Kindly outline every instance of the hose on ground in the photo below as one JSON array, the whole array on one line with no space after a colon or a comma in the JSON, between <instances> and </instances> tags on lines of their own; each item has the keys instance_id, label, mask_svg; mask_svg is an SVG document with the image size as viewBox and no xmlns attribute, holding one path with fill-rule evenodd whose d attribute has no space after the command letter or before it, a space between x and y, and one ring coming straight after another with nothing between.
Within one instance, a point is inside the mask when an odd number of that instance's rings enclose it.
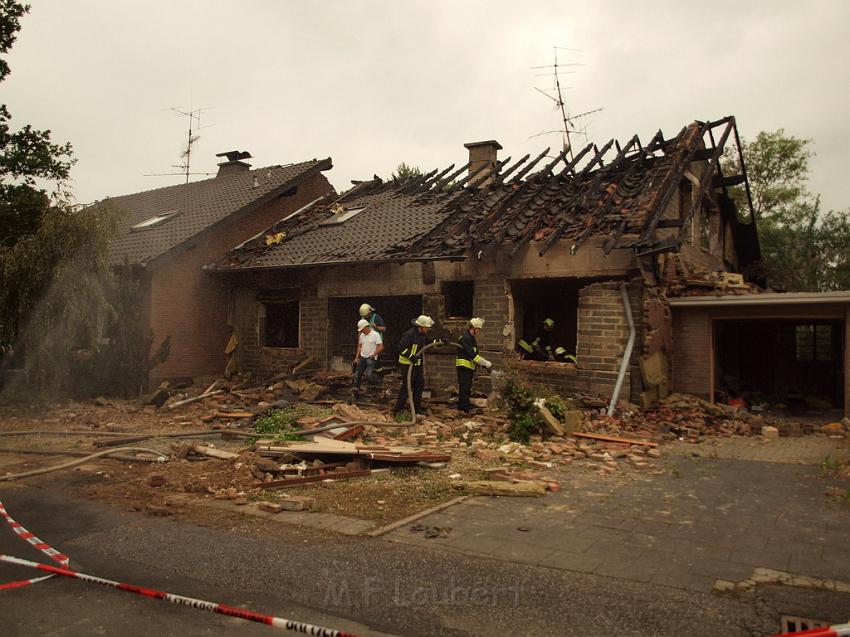
<instances>
[{"instance_id":1,"label":"hose on ground","mask_svg":"<svg viewBox=\"0 0 850 637\"><path fill-rule=\"evenodd\" d=\"M0 476L0 481L6 481L29 477L48 473L59 470L72 468L89 462L95 459L117 453L127 452L146 453L154 454L164 462L167 458L159 451L141 447L119 447L98 452L88 456L49 467L8 475Z\"/></svg>"}]
</instances>

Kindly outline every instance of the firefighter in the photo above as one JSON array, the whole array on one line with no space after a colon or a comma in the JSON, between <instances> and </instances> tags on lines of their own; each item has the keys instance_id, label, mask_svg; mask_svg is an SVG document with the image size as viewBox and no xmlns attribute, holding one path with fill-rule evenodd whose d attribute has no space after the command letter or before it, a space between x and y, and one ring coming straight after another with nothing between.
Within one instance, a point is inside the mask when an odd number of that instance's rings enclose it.
<instances>
[{"instance_id":1,"label":"firefighter","mask_svg":"<svg viewBox=\"0 0 850 637\"><path fill-rule=\"evenodd\" d=\"M396 416L407 407L408 395L407 383L408 371L412 364L411 385L413 396L414 408L417 413L421 412L421 403L424 386L424 377L422 365L421 351L424 346L432 342L427 335L434 323L430 316L421 315L412 321L413 327L406 331L399 342L399 369L401 376L401 384L398 396L393 412Z\"/></svg>"},{"instance_id":2,"label":"firefighter","mask_svg":"<svg viewBox=\"0 0 850 637\"><path fill-rule=\"evenodd\" d=\"M383 319L376 311L374 307L367 303L362 303L359 308L359 313L362 320L366 320L369 324L371 329L377 333L383 343L385 335L386 329L385 323ZM379 357L375 357L374 373L378 374L378 378L381 379L384 372L385 371Z\"/></svg>"},{"instance_id":3,"label":"firefighter","mask_svg":"<svg viewBox=\"0 0 850 637\"><path fill-rule=\"evenodd\" d=\"M520 339L518 345L518 349L525 359L542 361L555 360L551 339L551 333L554 329L555 325L555 321L550 318L546 318L542 323L542 329L533 340L529 341L524 338Z\"/></svg>"},{"instance_id":4,"label":"firefighter","mask_svg":"<svg viewBox=\"0 0 850 637\"><path fill-rule=\"evenodd\" d=\"M577 359L575 355L569 354L565 347L558 346L555 350L555 360L559 362L577 364Z\"/></svg>"},{"instance_id":5,"label":"firefighter","mask_svg":"<svg viewBox=\"0 0 850 637\"><path fill-rule=\"evenodd\" d=\"M362 319L366 320L370 325L371 329L377 332L383 338L386 328L383 318L376 312L375 308L367 303L363 303L359 308L359 313Z\"/></svg>"},{"instance_id":6,"label":"firefighter","mask_svg":"<svg viewBox=\"0 0 850 637\"><path fill-rule=\"evenodd\" d=\"M458 382L458 410L467 414L471 411L470 397L476 365L482 366L488 369L492 368L492 363L480 355L477 345L476 336L484 325L484 320L480 318L472 318L458 341L461 347L456 357L456 366Z\"/></svg>"}]
</instances>

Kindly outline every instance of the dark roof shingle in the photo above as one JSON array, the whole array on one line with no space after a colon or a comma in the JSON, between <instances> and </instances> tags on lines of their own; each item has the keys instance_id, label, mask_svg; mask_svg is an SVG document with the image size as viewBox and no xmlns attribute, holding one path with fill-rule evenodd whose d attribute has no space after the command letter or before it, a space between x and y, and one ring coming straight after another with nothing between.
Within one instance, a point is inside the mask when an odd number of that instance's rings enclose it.
<instances>
[{"instance_id":1,"label":"dark roof shingle","mask_svg":"<svg viewBox=\"0 0 850 637\"><path fill-rule=\"evenodd\" d=\"M292 187L310 171L325 170L331 167L330 159L309 161L283 166L273 166L127 195L105 199L93 205L115 214L117 228L115 237L110 244L110 258L113 264L144 264L165 254L204 230L240 211L273 198ZM145 230L132 230L133 226L156 216L173 212L177 214Z\"/></svg>"}]
</instances>

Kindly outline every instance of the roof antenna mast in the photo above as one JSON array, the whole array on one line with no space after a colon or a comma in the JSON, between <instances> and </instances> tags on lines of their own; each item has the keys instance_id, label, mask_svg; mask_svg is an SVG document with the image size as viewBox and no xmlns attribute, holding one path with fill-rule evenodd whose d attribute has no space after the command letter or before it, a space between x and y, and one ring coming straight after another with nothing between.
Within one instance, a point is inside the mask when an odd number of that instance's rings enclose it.
<instances>
[{"instance_id":1,"label":"roof antenna mast","mask_svg":"<svg viewBox=\"0 0 850 637\"><path fill-rule=\"evenodd\" d=\"M181 172L157 173L147 173L143 176L175 176L179 175L185 177L185 183L188 183L191 175L201 175L208 176L216 173L206 172L191 172L191 165L192 147L201 137L196 133L201 129L200 120L202 111L209 109L202 108L186 111L173 107L168 109L188 118L188 132L186 145L181 155L183 163L170 166L179 170ZM204 126L205 129L210 126Z\"/></svg>"},{"instance_id":2,"label":"roof antenna mast","mask_svg":"<svg viewBox=\"0 0 850 637\"><path fill-rule=\"evenodd\" d=\"M193 144L197 142L200 138L198 134L193 135L193 125L197 123L196 130L200 130L200 121L202 110L201 108L189 111L185 111L171 106L171 110L188 118L188 129L187 144L180 158L184 160L184 164L172 166L180 169L185 176L185 183L189 182L191 160L191 153Z\"/></svg>"},{"instance_id":3,"label":"roof antenna mast","mask_svg":"<svg viewBox=\"0 0 850 637\"><path fill-rule=\"evenodd\" d=\"M559 64L558 57L558 49L580 53L580 49L554 46L554 61L553 65L529 67L533 69L551 69L552 73L537 74L537 77L554 76L554 86L551 90L554 96L542 89L535 87L533 88L554 102L560 111L563 126L563 130L546 131L537 135L543 135L558 132L562 134L563 149L568 151L569 158L573 158L572 144L570 138L570 127L574 129L573 120L604 110L600 108L570 116L566 106L560 81L560 73L575 73L575 71L564 71L559 68L563 66L584 66L580 63ZM579 132L579 134L587 134Z\"/></svg>"}]
</instances>

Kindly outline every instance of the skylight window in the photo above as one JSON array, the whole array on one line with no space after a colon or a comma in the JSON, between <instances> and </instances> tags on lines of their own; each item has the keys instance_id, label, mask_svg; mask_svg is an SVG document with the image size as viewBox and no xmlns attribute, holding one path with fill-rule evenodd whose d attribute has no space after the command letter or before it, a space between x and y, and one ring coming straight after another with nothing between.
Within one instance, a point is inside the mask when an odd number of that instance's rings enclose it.
<instances>
[{"instance_id":1,"label":"skylight window","mask_svg":"<svg viewBox=\"0 0 850 637\"><path fill-rule=\"evenodd\" d=\"M139 231L146 230L156 226L177 215L180 212L175 210L159 214L152 217L130 227L132 231Z\"/></svg>"},{"instance_id":2,"label":"skylight window","mask_svg":"<svg viewBox=\"0 0 850 637\"><path fill-rule=\"evenodd\" d=\"M337 210L334 215L324 220L319 223L320 226L337 225L344 222L365 210L366 206L362 206L356 208Z\"/></svg>"}]
</instances>

